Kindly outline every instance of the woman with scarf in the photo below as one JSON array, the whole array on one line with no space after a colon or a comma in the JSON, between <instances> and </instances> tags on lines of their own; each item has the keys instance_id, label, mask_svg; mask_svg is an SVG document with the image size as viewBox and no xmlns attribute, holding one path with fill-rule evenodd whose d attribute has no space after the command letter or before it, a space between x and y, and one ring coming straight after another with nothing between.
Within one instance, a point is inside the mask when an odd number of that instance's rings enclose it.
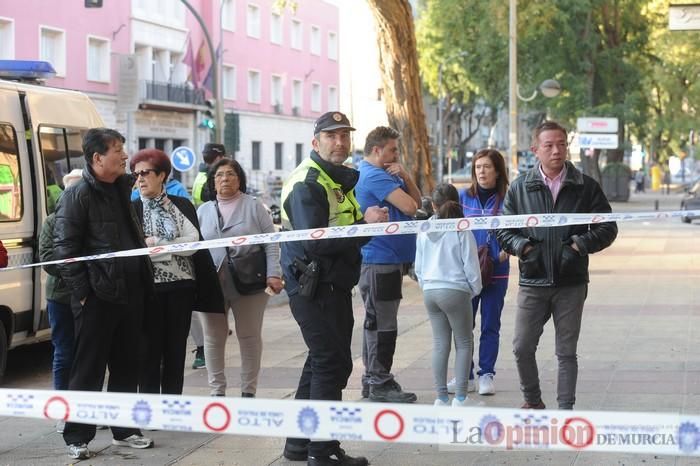
<instances>
[{"instance_id":1,"label":"woman with scarf","mask_svg":"<svg viewBox=\"0 0 700 466\"><path fill-rule=\"evenodd\" d=\"M210 253L206 250L193 251L181 251L150 256L153 263L157 302L147 311L143 342L144 356L140 377L139 390L143 393L181 394L183 389L184 364L186 352L186 345L193 310L205 312L223 313L223 298ZM171 164L167 155L159 149L144 149L135 154L130 163L132 172L136 177L140 198L134 201L137 213L141 215L146 244L151 247L180 243L194 242L201 239L196 212L191 202L184 198L166 194L165 183L171 171Z\"/></svg>"},{"instance_id":2,"label":"woman with scarf","mask_svg":"<svg viewBox=\"0 0 700 466\"><path fill-rule=\"evenodd\" d=\"M232 308L241 357L241 397L255 397L262 353L262 325L264 313L269 297L267 293L276 294L283 289L279 259L279 247L277 243L267 243L260 245L245 245L211 250L225 299L225 309ZM210 169L209 178L211 192L215 193L216 199L202 204L197 212L205 240L254 234L276 232L271 217L260 200L246 193L247 187L245 173L237 161L225 158L216 162ZM228 326L227 312L223 315L200 315L203 324L205 358L211 392L215 396L224 396L227 384L224 372L224 357ZM262 287L256 290L239 289L233 279L229 263L241 263L251 259L253 255L264 256L264 275L261 270Z\"/></svg>"}]
</instances>

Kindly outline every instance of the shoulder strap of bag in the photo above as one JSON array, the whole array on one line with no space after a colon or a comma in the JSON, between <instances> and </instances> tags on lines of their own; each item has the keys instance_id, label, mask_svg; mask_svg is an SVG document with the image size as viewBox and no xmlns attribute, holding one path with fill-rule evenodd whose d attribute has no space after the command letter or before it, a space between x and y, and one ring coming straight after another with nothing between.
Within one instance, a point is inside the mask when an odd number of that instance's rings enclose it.
<instances>
[{"instance_id":1,"label":"shoulder strap of bag","mask_svg":"<svg viewBox=\"0 0 700 466\"><path fill-rule=\"evenodd\" d=\"M218 206L218 201L214 200L215 209L216 209L219 227L219 231L220 233L223 229L224 224L223 217L220 210ZM225 247L227 260L229 264L231 262L230 251L229 247Z\"/></svg>"}]
</instances>

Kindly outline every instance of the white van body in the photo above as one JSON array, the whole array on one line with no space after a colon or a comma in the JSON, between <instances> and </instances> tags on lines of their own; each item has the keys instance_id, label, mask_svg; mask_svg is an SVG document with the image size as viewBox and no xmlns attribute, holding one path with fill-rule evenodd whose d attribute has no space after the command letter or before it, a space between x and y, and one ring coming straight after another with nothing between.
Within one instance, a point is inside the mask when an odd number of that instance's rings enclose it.
<instances>
[{"instance_id":1,"label":"white van body","mask_svg":"<svg viewBox=\"0 0 700 466\"><path fill-rule=\"evenodd\" d=\"M38 241L43 221L52 210L62 187L62 176L74 168L82 168L85 164L81 147L83 135L88 128L105 126L94 105L86 95L73 91L11 81L0 80L0 238L8 251L9 265L14 266L38 262ZM45 286L46 273L38 267L0 272L0 379L4 374L8 350L20 346L50 339L50 331L46 309Z\"/></svg>"}]
</instances>

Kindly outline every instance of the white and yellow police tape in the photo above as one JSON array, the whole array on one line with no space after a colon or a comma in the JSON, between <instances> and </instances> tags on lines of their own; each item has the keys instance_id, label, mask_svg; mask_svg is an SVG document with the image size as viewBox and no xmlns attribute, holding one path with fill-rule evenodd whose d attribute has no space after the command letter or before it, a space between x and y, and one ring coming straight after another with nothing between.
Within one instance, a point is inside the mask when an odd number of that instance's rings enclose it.
<instances>
[{"instance_id":1,"label":"white and yellow police tape","mask_svg":"<svg viewBox=\"0 0 700 466\"><path fill-rule=\"evenodd\" d=\"M181 252L186 251L281 242L332 239L356 237L380 236L437 232L494 229L555 227L573 225L593 224L607 222L620 222L643 221L700 216L700 211L677 211L626 213L604 213L598 214L586 213L538 214L503 216L470 217L457 219L419 220L339 226L248 235L135 249L50 261L8 267L0 271L6 271L53 264L59 264L102 259Z\"/></svg>"},{"instance_id":2,"label":"white and yellow police tape","mask_svg":"<svg viewBox=\"0 0 700 466\"><path fill-rule=\"evenodd\" d=\"M376 442L394 442L418 444L438 444L441 450L455 450L481 448L510 450L519 449L539 449L571 451L620 452L643 454L700 455L700 416L676 414L586 411L530 410L483 407L435 407L431 405L301 400L285 400L89 392L0 389L0 415L149 429L272 437L298 437Z\"/></svg>"}]
</instances>

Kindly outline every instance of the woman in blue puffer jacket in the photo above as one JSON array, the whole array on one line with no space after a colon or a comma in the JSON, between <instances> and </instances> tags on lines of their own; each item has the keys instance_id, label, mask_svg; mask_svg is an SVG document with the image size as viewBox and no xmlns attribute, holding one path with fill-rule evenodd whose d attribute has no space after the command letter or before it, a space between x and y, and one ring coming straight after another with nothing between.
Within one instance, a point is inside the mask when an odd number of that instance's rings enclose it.
<instances>
[{"instance_id":1,"label":"woman in blue puffer jacket","mask_svg":"<svg viewBox=\"0 0 700 466\"><path fill-rule=\"evenodd\" d=\"M499 349L501 314L508 285L509 267L509 255L501 250L494 231L490 230L473 230L478 247L488 243L490 257L494 260L493 279L491 283L484 283L481 293L473 298L472 303L475 324L478 310L481 318L478 367L479 385L479 395L495 395L494 377L495 373L495 365ZM504 158L497 150L483 149L476 153L472 161L472 184L459 195L465 217L493 216L502 214L503 202L509 183ZM476 389L474 378L474 364L472 363L470 374L469 392Z\"/></svg>"}]
</instances>

